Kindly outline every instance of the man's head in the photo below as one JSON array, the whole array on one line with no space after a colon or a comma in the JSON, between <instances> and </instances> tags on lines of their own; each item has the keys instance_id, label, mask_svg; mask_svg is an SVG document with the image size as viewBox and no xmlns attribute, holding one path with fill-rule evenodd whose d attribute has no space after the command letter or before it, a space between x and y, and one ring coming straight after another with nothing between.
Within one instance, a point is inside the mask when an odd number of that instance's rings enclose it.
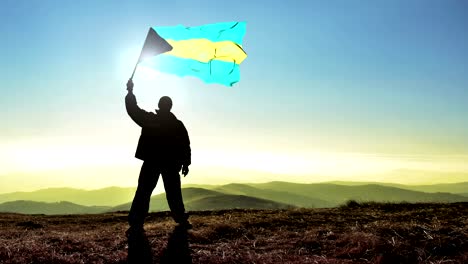
<instances>
[{"instance_id":1,"label":"man's head","mask_svg":"<svg viewBox=\"0 0 468 264\"><path fill-rule=\"evenodd\" d=\"M162 96L164 97L161 97L158 104L159 110L165 112L169 112L171 110L172 106L172 102L171 98L167 96Z\"/></svg>"}]
</instances>

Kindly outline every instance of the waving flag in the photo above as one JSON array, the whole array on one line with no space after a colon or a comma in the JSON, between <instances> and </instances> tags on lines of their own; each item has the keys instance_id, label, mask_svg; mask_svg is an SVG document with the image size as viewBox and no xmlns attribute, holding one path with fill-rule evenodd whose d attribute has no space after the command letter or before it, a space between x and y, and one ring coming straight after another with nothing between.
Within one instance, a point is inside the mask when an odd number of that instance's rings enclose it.
<instances>
[{"instance_id":1,"label":"waving flag","mask_svg":"<svg viewBox=\"0 0 468 264\"><path fill-rule=\"evenodd\" d=\"M247 56L242 47L242 42L246 29L246 22L226 22L224 23L211 24L195 27L185 27L181 25L172 27L154 27L150 30L140 57L141 65L153 68L159 71L180 76L193 76L201 79L207 83L219 83L227 86L231 86L240 80L240 72L239 65ZM142 54L150 54L148 57ZM150 33L153 34L150 38Z\"/></svg>"}]
</instances>

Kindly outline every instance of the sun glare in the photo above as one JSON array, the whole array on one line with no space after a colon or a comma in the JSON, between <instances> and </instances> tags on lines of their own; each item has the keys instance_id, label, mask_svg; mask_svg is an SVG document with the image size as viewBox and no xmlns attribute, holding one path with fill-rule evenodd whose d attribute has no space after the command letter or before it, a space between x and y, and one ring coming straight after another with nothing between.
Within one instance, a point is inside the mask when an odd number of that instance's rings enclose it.
<instances>
[{"instance_id":1,"label":"sun glare","mask_svg":"<svg viewBox=\"0 0 468 264\"><path fill-rule=\"evenodd\" d=\"M168 96L172 98L175 103L173 108L179 110L184 107L188 101L186 92L190 82L187 81L187 78L181 78L177 76L159 72L147 66L140 64L137 67L133 80L135 87L134 91L137 96L138 102L146 107L152 107L151 109L147 109L147 111L153 111L157 104L157 99L163 96ZM141 47L136 47L136 46L121 53L118 58L118 67L116 70L116 75L120 78L123 76L128 76L130 78L133 68L138 58Z\"/></svg>"}]
</instances>

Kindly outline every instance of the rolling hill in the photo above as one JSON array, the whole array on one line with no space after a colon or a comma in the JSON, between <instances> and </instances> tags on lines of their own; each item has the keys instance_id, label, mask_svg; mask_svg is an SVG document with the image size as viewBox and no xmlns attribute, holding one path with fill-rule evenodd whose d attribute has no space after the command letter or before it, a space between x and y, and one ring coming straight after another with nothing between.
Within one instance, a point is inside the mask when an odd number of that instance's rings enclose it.
<instances>
[{"instance_id":1,"label":"rolling hill","mask_svg":"<svg viewBox=\"0 0 468 264\"><path fill-rule=\"evenodd\" d=\"M184 202L187 210L211 210L240 208L249 209L273 209L297 207L314 208L322 208L338 206L351 199L359 201L394 202L468 202L468 193L457 194L437 192L433 193L410 190L403 188L375 184L355 183L351 185L345 185L341 181L337 184L327 183L305 184L282 182L270 182L255 184L198 185L206 188L190 187L183 188ZM99 213L105 211L129 211L134 193L134 188L109 187L97 190L80 190L68 188L56 188L40 190L35 192L12 193L0 195L0 210L4 212L58 214L87 213ZM169 210L166 199L165 193L152 196L150 206L150 211L164 211ZM437 188L451 188L447 185L442 185ZM16 198L16 201L8 201Z\"/></svg>"},{"instance_id":2,"label":"rolling hill","mask_svg":"<svg viewBox=\"0 0 468 264\"><path fill-rule=\"evenodd\" d=\"M339 181L332 181L326 183L341 185L352 186L356 186L373 184L398 188L416 191L433 193L440 192L453 193L455 194L466 193L466 190L468 190L468 182L451 183L445 184L420 185L408 185L392 183L372 182L361 182Z\"/></svg>"},{"instance_id":3,"label":"rolling hill","mask_svg":"<svg viewBox=\"0 0 468 264\"><path fill-rule=\"evenodd\" d=\"M0 212L18 213L27 214L46 214L50 215L61 214L91 214L102 213L108 210L110 207L96 206L84 206L68 202L56 202L52 203L29 201L24 201L21 200L17 201L6 202L0 205Z\"/></svg>"},{"instance_id":4,"label":"rolling hill","mask_svg":"<svg viewBox=\"0 0 468 264\"><path fill-rule=\"evenodd\" d=\"M257 188L244 184L228 184L216 188L215 190L225 193L249 196L264 199L271 200L276 202L289 204L294 205L300 207L310 208L319 207L328 207L332 205L328 201L315 197L311 197L297 194L289 192L266 189L261 189Z\"/></svg>"},{"instance_id":5,"label":"rolling hill","mask_svg":"<svg viewBox=\"0 0 468 264\"><path fill-rule=\"evenodd\" d=\"M232 195L224 194L218 196L206 197L188 202L186 205L187 210L196 211L213 210L236 209L291 209L296 206L276 202L269 200L263 199L242 195Z\"/></svg>"},{"instance_id":6,"label":"rolling hill","mask_svg":"<svg viewBox=\"0 0 468 264\"><path fill-rule=\"evenodd\" d=\"M401 188L418 191L429 192L433 193L438 192L457 193L455 194L466 192L468 189L468 182L463 182L459 183L444 184L424 185L403 185Z\"/></svg>"},{"instance_id":7,"label":"rolling hill","mask_svg":"<svg viewBox=\"0 0 468 264\"><path fill-rule=\"evenodd\" d=\"M243 195L238 195L228 194L216 191L199 188L183 188L182 191L186 210L197 211L209 210L230 209L240 208L249 209L279 209L292 208L294 206L269 200ZM154 212L157 211L164 211L169 210L166 199L165 194L153 195L150 201L150 211ZM109 211L126 211L130 209L132 203L126 203L109 209Z\"/></svg>"},{"instance_id":8,"label":"rolling hill","mask_svg":"<svg viewBox=\"0 0 468 264\"><path fill-rule=\"evenodd\" d=\"M85 190L70 188L51 188L30 192L19 192L0 194L0 203L12 201L21 200L44 202L51 202L66 201L77 204L89 206L115 206L129 201L133 199L135 188L108 187L103 189L91 190Z\"/></svg>"},{"instance_id":9,"label":"rolling hill","mask_svg":"<svg viewBox=\"0 0 468 264\"><path fill-rule=\"evenodd\" d=\"M217 192L200 188L182 188L182 192L184 200L184 203L187 207L187 204L190 200L195 199L219 195L223 194ZM162 211L169 210L166 199L165 193L161 194L153 195L150 201L150 211ZM131 204L131 199L130 202L125 203L111 208L110 211L126 211L130 210Z\"/></svg>"},{"instance_id":10,"label":"rolling hill","mask_svg":"<svg viewBox=\"0 0 468 264\"><path fill-rule=\"evenodd\" d=\"M393 202L399 202L403 201L410 202L459 202L468 201L464 196L448 193L429 193L414 191L393 187L372 184L352 186L348 186L324 183L314 184L302 184L283 182L268 182L270 183L252 184L248 185L261 189L287 192L314 198L318 197L336 206L352 199L360 201Z\"/></svg>"}]
</instances>

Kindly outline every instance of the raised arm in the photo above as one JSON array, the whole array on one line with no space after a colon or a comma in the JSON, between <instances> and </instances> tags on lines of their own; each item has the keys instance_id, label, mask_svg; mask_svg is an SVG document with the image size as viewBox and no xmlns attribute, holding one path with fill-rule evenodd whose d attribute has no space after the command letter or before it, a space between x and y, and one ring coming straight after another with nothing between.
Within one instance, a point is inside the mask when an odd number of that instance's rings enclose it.
<instances>
[{"instance_id":1,"label":"raised arm","mask_svg":"<svg viewBox=\"0 0 468 264\"><path fill-rule=\"evenodd\" d=\"M127 89L128 93L125 98L125 102L126 108L128 114L135 123L142 127L147 126L151 123L151 120L154 120L155 114L153 113L148 112L139 108L137 104L136 98L134 94L133 93L133 87L134 85L132 80L130 79L127 83Z\"/></svg>"}]
</instances>

